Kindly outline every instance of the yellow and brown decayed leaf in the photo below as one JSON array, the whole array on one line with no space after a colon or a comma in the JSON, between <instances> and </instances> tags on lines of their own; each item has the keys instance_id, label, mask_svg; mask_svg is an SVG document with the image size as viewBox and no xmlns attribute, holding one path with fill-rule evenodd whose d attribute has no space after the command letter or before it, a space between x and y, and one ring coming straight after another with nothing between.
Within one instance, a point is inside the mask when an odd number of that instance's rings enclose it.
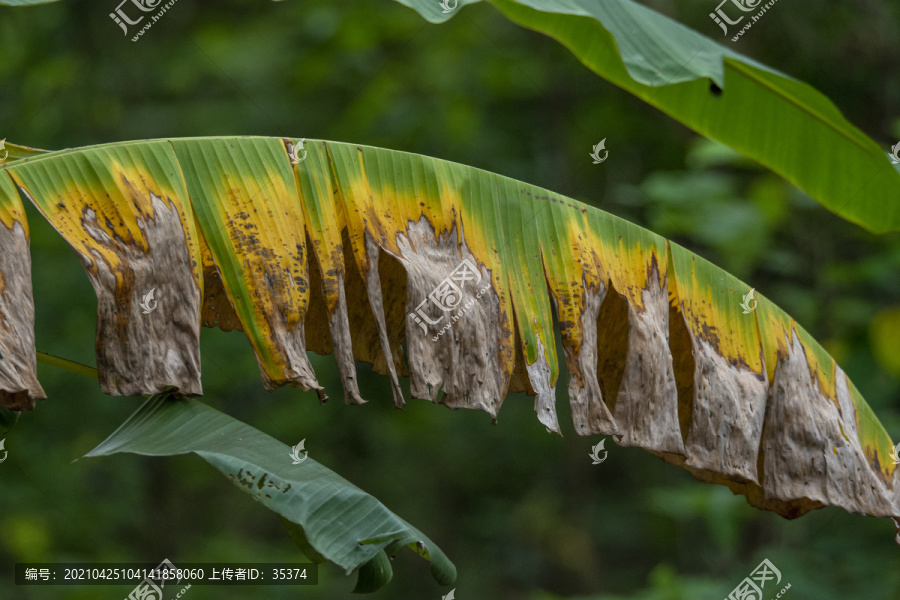
<instances>
[{"instance_id":1,"label":"yellow and brown decayed leaf","mask_svg":"<svg viewBox=\"0 0 900 600\"><path fill-rule=\"evenodd\" d=\"M29 232L23 205L8 177L0 178L0 407L16 410L29 410L33 408L35 399L46 397L36 377L36 352L34 334L34 310L31 281L31 265L28 241Z\"/></svg>"},{"instance_id":2,"label":"yellow and brown decayed leaf","mask_svg":"<svg viewBox=\"0 0 900 600\"><path fill-rule=\"evenodd\" d=\"M413 397L487 412L495 419L506 394L521 390L533 395L539 421L559 433L555 402L559 365L552 321L560 325L575 430L581 435L612 434L623 445L642 447L704 480L728 486L755 505L791 518L827 504L874 516L900 516L900 475L890 459L891 439L843 371L796 322L758 293L752 311L741 309L751 288L683 248L637 226L554 193L478 169L418 155L318 140L302 146L278 138L215 138L134 142L30 156L0 167L1 272L0 401L6 408L28 408L42 393L35 377L27 229L19 198L31 200L80 255L99 298L97 350L101 386L109 394L155 393L172 386L184 394L200 394L200 325L242 330L251 342L267 389L289 384L325 397L306 352L335 353L347 404L363 403L356 381L355 361L364 361L392 379L395 405L405 404L398 377L408 376ZM147 312L146 293L155 289L155 308Z\"/></svg>"}]
</instances>

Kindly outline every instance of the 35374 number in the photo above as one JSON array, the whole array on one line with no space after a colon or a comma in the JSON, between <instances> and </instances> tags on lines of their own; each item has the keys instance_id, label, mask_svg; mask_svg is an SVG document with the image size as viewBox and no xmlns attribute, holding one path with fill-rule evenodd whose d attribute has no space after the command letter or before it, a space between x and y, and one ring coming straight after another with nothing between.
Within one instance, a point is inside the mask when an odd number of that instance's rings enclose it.
<instances>
[{"instance_id":1,"label":"35374 number","mask_svg":"<svg viewBox=\"0 0 900 600\"><path fill-rule=\"evenodd\" d=\"M304 568L278 568L273 570L272 577L276 580L286 580L307 579L307 570Z\"/></svg>"}]
</instances>

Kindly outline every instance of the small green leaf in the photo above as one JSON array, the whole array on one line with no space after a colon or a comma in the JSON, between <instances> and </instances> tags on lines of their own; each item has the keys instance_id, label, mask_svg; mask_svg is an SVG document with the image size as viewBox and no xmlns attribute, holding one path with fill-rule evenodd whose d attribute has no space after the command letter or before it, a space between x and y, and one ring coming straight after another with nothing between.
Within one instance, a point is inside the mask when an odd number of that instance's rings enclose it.
<instances>
[{"instance_id":1,"label":"small green leaf","mask_svg":"<svg viewBox=\"0 0 900 600\"><path fill-rule=\"evenodd\" d=\"M412 544L421 539L427 544L428 553L418 552L430 560L432 576L442 585L448 585L456 579L456 568L443 553L422 533L389 510L379 501L311 458L293 465L289 446L194 399L175 399L156 394L149 399L107 439L85 456L93 457L125 452L153 456L166 456L194 452L216 467L243 491L295 526L287 528L289 533L312 561L328 560L344 568L348 574L371 562L369 569L383 569L376 557L387 547ZM361 544L359 540L371 540L380 538L377 543ZM374 574L367 571L366 581L375 581Z\"/></svg>"}]
</instances>

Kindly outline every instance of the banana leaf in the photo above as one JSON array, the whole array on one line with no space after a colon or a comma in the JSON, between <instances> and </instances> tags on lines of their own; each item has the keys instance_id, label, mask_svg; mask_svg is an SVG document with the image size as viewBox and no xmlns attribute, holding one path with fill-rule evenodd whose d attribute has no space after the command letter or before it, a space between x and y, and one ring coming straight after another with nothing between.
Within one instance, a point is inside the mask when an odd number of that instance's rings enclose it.
<instances>
[{"instance_id":1,"label":"banana leaf","mask_svg":"<svg viewBox=\"0 0 900 600\"><path fill-rule=\"evenodd\" d=\"M621 445L641 447L709 482L724 484L754 505L791 518L830 504L870 516L900 516L900 485L889 436L844 371L800 325L760 293L691 252L640 227L559 194L472 167L419 155L339 142L251 137L135 141L46 153L0 165L0 210L4 283L0 313L0 405L21 411L42 394L35 377L28 253L23 201L32 202L80 256L98 297L97 360L100 385L108 395L155 394L173 387L181 396L201 395L199 338L201 325L241 330L250 340L266 388L291 385L326 399L306 352L334 353L349 405L363 402L356 384L356 360L391 378L396 406L405 404L398 377L409 376L412 396L448 406L484 410L495 420L508 392L533 394L537 417L550 431L561 432L555 409L560 357L552 327L559 323L575 432L581 435L614 435ZM146 298L155 289L152 310Z\"/></svg>"},{"instance_id":2,"label":"banana leaf","mask_svg":"<svg viewBox=\"0 0 900 600\"><path fill-rule=\"evenodd\" d=\"M289 446L194 399L173 399L164 394L151 397L119 428L85 457L96 457L125 452L149 456L169 456L193 452L214 466L236 486L279 516L310 559L316 562L330 561L350 572L359 570L358 592L374 592L392 578L386 551L392 555L402 546L408 546L430 562L432 575L442 585L450 585L456 578L456 568L430 539L386 508L382 503L308 456L296 465L292 459Z\"/></svg>"},{"instance_id":3,"label":"banana leaf","mask_svg":"<svg viewBox=\"0 0 900 600\"><path fill-rule=\"evenodd\" d=\"M877 234L900 230L900 166L893 166L886 150L846 120L829 99L809 85L750 58L632 0L485 0L515 23L544 34L565 45L587 68L704 136L727 145L785 178L836 214ZM459 14L464 6L481 0L461 0L456 9L445 13L436 0L397 0L433 23L441 23ZM709 20L709 34L719 36L719 25ZM775 20L776 4L764 18ZM758 12L744 13L742 25ZM717 6L710 0L711 13Z\"/></svg>"}]
</instances>

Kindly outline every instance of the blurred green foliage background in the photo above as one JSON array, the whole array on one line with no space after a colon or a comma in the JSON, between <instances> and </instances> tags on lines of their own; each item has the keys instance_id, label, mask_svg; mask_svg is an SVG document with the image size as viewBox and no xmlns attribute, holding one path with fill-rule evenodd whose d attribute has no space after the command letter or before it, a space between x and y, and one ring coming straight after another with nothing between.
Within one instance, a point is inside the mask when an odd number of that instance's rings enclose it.
<instances>
[{"instance_id":1,"label":"blurred green foliage background","mask_svg":"<svg viewBox=\"0 0 900 600\"><path fill-rule=\"evenodd\" d=\"M554 41L511 24L489 5L470 6L444 26L428 25L412 11L389 0L179 1L135 44L108 18L118 0L94 0L0 10L0 139L51 149L144 138L246 134L320 138L381 146L454 160L541 185L644 225L728 269L782 306L824 344L859 387L895 440L900 439L900 235L874 236L835 217L786 182L699 136L595 76ZM753 509L722 487L708 485L640 450L607 444L609 459L593 467L587 454L598 439L578 438L569 424L565 372L557 385L564 438L546 434L533 414L531 398L510 396L495 427L488 416L412 401L404 411L393 410L387 380L360 367L365 406L344 407L332 357L313 357L317 372L333 401L320 406L311 392L263 390L250 346L240 332L202 331L204 401L292 445L304 438L311 456L363 488L431 536L458 566L457 599L720 600L766 556L792 585L785 598L890 599L900 596L900 558L891 522L824 509L793 522ZM0 598L81 600L125 597L131 587L20 587L11 582L15 561L296 561L304 559L272 516L196 457L77 459L101 441L139 405L141 399L105 397L91 381L40 365L39 376L49 395L6 436L7 461L0 465ZM900 138L899 5L887 2L829 3L827 10L811 0L777 3L734 48L820 88L859 127L887 148ZM38 349L94 365L95 297L79 262L59 236L30 210ZM346 598L355 581L333 566L322 566L317 588L191 587L190 600L253 598ZM449 591L431 581L426 563L404 550L394 562L395 580L374 598L438 599ZM647 4L717 40L722 34L708 16L717 0L656 0ZM591 164L590 147L605 137L610 158L600 166Z\"/></svg>"}]
</instances>

